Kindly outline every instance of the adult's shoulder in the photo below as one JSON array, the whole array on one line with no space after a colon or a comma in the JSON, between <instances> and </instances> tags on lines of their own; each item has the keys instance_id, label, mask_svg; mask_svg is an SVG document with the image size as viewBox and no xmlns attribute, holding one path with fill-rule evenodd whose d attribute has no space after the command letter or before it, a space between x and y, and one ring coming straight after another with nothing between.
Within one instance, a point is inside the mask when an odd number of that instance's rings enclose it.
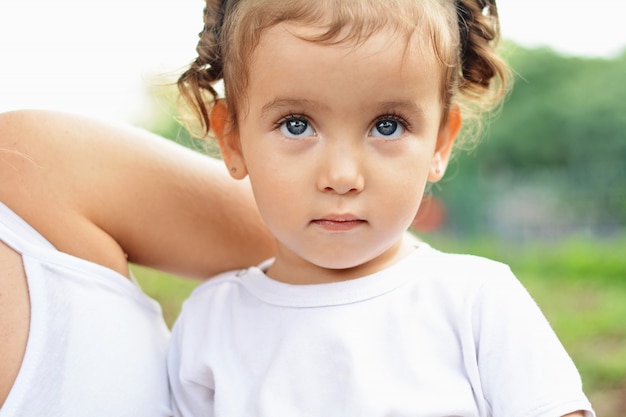
<instances>
[{"instance_id":1,"label":"adult's shoulder","mask_svg":"<svg viewBox=\"0 0 626 417\"><path fill-rule=\"evenodd\" d=\"M97 192L102 190L102 182L107 180L103 174L102 163L110 159L101 147L93 146L94 131L102 130L103 125L78 116L44 110L19 110L0 114L0 200L35 229L58 249L78 257L103 265L123 274L128 274L124 250L97 223L98 211L90 209L108 195L104 191L99 198ZM108 206L102 203L103 210Z\"/></svg>"},{"instance_id":2,"label":"adult's shoulder","mask_svg":"<svg viewBox=\"0 0 626 417\"><path fill-rule=\"evenodd\" d=\"M61 251L103 265L123 274L128 274L127 261L187 276L205 277L222 271L255 263L271 255L274 243L258 214L248 182L231 180L222 162L179 145L142 129L121 123L54 111L25 110L0 114L0 199Z\"/></svg>"}]
</instances>

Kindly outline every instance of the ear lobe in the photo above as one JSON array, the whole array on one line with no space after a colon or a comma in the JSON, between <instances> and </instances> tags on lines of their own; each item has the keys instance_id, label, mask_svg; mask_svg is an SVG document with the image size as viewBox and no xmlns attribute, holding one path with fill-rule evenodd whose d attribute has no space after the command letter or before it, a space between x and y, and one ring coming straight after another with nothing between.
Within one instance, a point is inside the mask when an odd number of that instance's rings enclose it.
<instances>
[{"instance_id":1,"label":"ear lobe","mask_svg":"<svg viewBox=\"0 0 626 417\"><path fill-rule=\"evenodd\" d=\"M217 141L224 162L228 169L231 176L236 179L244 179L247 175L247 171L241 148L238 131L233 127L227 105L223 100L218 100L211 109L210 118L211 128Z\"/></svg>"},{"instance_id":2,"label":"ear lobe","mask_svg":"<svg viewBox=\"0 0 626 417\"><path fill-rule=\"evenodd\" d=\"M440 130L438 137L436 146L431 165L431 169L428 178L428 182L436 182L443 178L452 152L453 146L462 126L462 120L460 108L457 106L453 106L450 110L445 124Z\"/></svg>"}]
</instances>

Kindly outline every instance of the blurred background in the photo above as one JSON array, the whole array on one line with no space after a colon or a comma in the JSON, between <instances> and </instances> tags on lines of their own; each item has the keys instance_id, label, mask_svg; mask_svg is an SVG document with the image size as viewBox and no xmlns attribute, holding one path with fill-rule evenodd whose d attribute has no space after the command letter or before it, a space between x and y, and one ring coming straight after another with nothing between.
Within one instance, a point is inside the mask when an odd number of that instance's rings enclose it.
<instances>
[{"instance_id":1,"label":"blurred background","mask_svg":"<svg viewBox=\"0 0 626 417\"><path fill-rule=\"evenodd\" d=\"M515 72L515 87L499 114L490 121L477 148L458 151L443 181L432 188L414 225L418 235L441 249L483 255L508 263L540 305L582 373L586 389L598 412L603 417L626 416L626 37L619 0L583 1L499 0L503 38L502 51ZM0 111L35 107L74 112L138 125L197 149L204 148L177 123L176 92L171 83L193 57L198 32L202 29L202 0L113 0L98 3L74 0L0 0ZM167 323L173 323L183 299L197 283L135 266L135 271L144 289L162 304Z\"/></svg>"}]
</instances>

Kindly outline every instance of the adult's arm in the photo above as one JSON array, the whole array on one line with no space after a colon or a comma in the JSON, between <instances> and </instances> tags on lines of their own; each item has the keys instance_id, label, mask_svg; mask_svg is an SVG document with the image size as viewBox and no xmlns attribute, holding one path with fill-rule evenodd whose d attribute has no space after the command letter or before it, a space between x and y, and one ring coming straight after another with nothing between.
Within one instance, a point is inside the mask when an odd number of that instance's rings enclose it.
<instances>
[{"instance_id":1,"label":"adult's arm","mask_svg":"<svg viewBox=\"0 0 626 417\"><path fill-rule=\"evenodd\" d=\"M207 157L137 128L112 124L63 113L30 110L0 114L0 200L21 216L60 250L113 269L127 275L127 261L189 276L206 277L220 271L254 264L274 253L274 245L256 209L248 182L231 180L222 162Z\"/></svg>"}]
</instances>

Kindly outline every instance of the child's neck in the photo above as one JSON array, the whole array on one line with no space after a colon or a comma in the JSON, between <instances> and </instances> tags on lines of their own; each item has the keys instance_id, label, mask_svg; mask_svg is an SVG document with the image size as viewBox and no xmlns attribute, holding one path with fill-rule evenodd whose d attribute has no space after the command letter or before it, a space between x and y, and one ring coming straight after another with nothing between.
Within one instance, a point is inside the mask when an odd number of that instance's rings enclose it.
<instances>
[{"instance_id":1,"label":"child's neck","mask_svg":"<svg viewBox=\"0 0 626 417\"><path fill-rule=\"evenodd\" d=\"M277 281L295 285L304 285L330 283L355 279L370 275L383 270L395 264L412 252L416 246L416 241L402 237L395 244L380 255L363 263L350 268L338 269L326 268L311 262L279 244L279 249L275 261L265 273L271 278Z\"/></svg>"}]
</instances>

